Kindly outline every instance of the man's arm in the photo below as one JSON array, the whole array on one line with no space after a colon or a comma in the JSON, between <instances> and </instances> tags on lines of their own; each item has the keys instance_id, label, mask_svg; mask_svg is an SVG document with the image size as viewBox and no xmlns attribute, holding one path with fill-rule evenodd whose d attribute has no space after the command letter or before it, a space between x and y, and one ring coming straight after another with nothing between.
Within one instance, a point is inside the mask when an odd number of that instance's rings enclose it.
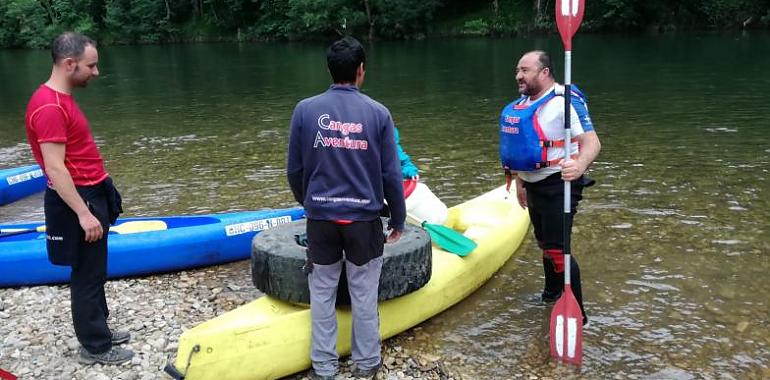
<instances>
[{"instance_id":1,"label":"man's arm","mask_svg":"<svg viewBox=\"0 0 770 380\"><path fill-rule=\"evenodd\" d=\"M577 180L597 158L601 148L601 143L595 131L589 131L576 136L579 146L579 150L578 157L574 160L569 160L565 162L562 159L559 164L562 169L562 176L564 180L569 181Z\"/></svg>"},{"instance_id":2,"label":"man's arm","mask_svg":"<svg viewBox=\"0 0 770 380\"><path fill-rule=\"evenodd\" d=\"M88 242L93 242L102 238L104 232L101 224L97 218L93 215L86 204L80 196L75 188L72 178L64 164L65 154L65 144L61 143L43 143L40 145L47 175L57 193L71 209L75 212L78 217L81 228L85 231L85 240Z\"/></svg>"}]
</instances>

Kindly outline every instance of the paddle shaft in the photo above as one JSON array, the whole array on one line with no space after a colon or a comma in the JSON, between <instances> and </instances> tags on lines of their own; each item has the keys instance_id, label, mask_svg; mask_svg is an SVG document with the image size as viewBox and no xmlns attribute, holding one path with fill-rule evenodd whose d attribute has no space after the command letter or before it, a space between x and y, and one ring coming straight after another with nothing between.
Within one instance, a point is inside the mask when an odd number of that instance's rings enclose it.
<instances>
[{"instance_id":1,"label":"paddle shaft","mask_svg":"<svg viewBox=\"0 0 770 380\"><path fill-rule=\"evenodd\" d=\"M157 220L144 220L140 221L128 221L115 226L111 226L109 230L110 232L114 232L120 234L127 234L141 232L145 232L163 230L167 229L166 225L163 221ZM46 225L42 225L35 228L23 229L16 229L0 230L0 238L35 232L42 233L46 232Z\"/></svg>"},{"instance_id":2,"label":"paddle shaft","mask_svg":"<svg viewBox=\"0 0 770 380\"><path fill-rule=\"evenodd\" d=\"M571 211L571 182L564 179L564 205L563 228L563 248L565 272L564 279L565 286L569 286L571 282L570 270L571 256L571 237L569 220ZM570 160L571 150L571 57L571 50L565 50L565 77L564 92L565 103L564 116L565 142L564 161Z\"/></svg>"},{"instance_id":3,"label":"paddle shaft","mask_svg":"<svg viewBox=\"0 0 770 380\"><path fill-rule=\"evenodd\" d=\"M9 232L5 232L2 230L0 230L0 238L8 237L23 234L37 232L45 232L44 226L40 226L40 227L33 229L20 229L18 230L14 229Z\"/></svg>"}]
</instances>

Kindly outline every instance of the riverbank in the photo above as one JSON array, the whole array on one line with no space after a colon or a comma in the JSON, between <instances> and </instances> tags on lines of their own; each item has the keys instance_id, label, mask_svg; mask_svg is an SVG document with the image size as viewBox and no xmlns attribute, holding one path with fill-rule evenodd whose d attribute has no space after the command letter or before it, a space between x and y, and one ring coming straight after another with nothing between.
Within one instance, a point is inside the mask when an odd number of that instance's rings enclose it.
<instances>
[{"instance_id":1,"label":"riverbank","mask_svg":"<svg viewBox=\"0 0 770 380\"><path fill-rule=\"evenodd\" d=\"M261 296L260 292L251 284L249 262L242 261L225 265L162 275L111 281L106 285L107 297L111 313L109 320L110 325L131 331L132 340L125 346L137 353L130 363L119 366L83 366L77 362L78 342L74 335L71 322L68 285L44 286L0 290L0 367L16 375L21 379L117 379L128 380L169 378L162 373L162 368L175 356L179 336L185 330ZM414 339L415 332L408 332L383 343L384 368L379 378L398 379L459 379L463 377L450 372L440 357L427 353L408 350L403 345ZM350 362L344 357L340 367L340 378L350 378ZM306 372L288 377L297 380L307 378Z\"/></svg>"}]
</instances>

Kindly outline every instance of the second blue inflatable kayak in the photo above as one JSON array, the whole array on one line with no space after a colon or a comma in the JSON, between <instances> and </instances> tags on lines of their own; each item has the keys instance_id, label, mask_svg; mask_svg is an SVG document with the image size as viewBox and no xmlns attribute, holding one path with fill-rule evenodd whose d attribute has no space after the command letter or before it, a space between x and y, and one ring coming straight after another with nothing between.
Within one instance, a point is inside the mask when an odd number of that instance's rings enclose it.
<instances>
[{"instance_id":1,"label":"second blue inflatable kayak","mask_svg":"<svg viewBox=\"0 0 770 380\"><path fill-rule=\"evenodd\" d=\"M178 216L151 218L120 218L111 229L108 242L108 278L114 278L174 271L250 258L251 240L260 231L303 218L305 214L303 208L289 208L257 211L191 216ZM43 222L22 224L0 225L0 287L26 286L69 282L70 268L66 266L54 266L48 260Z\"/></svg>"},{"instance_id":2,"label":"second blue inflatable kayak","mask_svg":"<svg viewBox=\"0 0 770 380\"><path fill-rule=\"evenodd\" d=\"M47 180L40 166L36 165L27 166L0 170L0 205L8 204L14 201L44 190L46 186Z\"/></svg>"}]
</instances>

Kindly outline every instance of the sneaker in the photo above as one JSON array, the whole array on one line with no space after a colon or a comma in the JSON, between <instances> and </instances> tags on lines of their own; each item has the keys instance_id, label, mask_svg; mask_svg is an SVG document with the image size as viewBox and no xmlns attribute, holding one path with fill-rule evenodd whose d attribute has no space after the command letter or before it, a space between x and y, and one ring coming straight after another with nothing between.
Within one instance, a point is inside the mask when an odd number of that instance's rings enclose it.
<instances>
[{"instance_id":1,"label":"sneaker","mask_svg":"<svg viewBox=\"0 0 770 380\"><path fill-rule=\"evenodd\" d=\"M335 380L337 376L333 375L320 375L316 373L314 369L310 371L310 379L313 380Z\"/></svg>"},{"instance_id":2,"label":"sneaker","mask_svg":"<svg viewBox=\"0 0 770 380\"><path fill-rule=\"evenodd\" d=\"M126 343L130 340L131 336L129 332L127 331L123 331L115 330L117 331L112 331L112 335L111 339L112 345L119 345L125 343Z\"/></svg>"},{"instance_id":3,"label":"sneaker","mask_svg":"<svg viewBox=\"0 0 770 380\"><path fill-rule=\"evenodd\" d=\"M131 360L134 355L132 351L119 347L114 346L109 350L103 353L97 354L92 354L82 347L80 348L78 361L82 364L90 365L96 363L107 365L118 365Z\"/></svg>"},{"instance_id":4,"label":"sneaker","mask_svg":"<svg viewBox=\"0 0 770 380\"><path fill-rule=\"evenodd\" d=\"M382 360L378 364L371 368L367 369L362 369L356 365L352 372L353 377L358 378L374 379L379 370L382 366Z\"/></svg>"}]
</instances>

